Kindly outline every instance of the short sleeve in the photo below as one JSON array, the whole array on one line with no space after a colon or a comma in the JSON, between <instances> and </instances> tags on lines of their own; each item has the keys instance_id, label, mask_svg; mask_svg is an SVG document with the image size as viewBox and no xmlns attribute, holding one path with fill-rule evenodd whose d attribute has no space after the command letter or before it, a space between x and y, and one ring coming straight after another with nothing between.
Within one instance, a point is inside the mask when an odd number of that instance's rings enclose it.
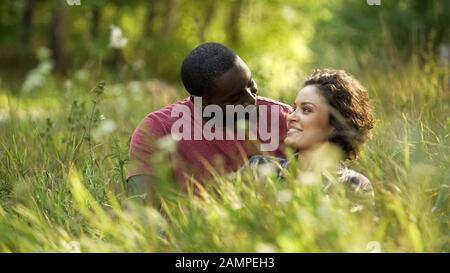
<instances>
[{"instance_id":1,"label":"short sleeve","mask_svg":"<svg viewBox=\"0 0 450 273\"><path fill-rule=\"evenodd\" d=\"M156 150L156 140L164 136L165 135L164 126L155 115L150 114L139 124L133 133L130 141L129 158L127 172L127 179L133 176L140 175L147 175L151 176L155 174L150 162L152 157Z\"/></svg>"}]
</instances>

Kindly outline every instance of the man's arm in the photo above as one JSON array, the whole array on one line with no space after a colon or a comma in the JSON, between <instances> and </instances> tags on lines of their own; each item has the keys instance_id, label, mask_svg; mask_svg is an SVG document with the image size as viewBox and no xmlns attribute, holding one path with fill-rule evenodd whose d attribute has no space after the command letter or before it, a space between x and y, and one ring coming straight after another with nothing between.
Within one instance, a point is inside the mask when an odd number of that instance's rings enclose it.
<instances>
[{"instance_id":1,"label":"man's arm","mask_svg":"<svg viewBox=\"0 0 450 273\"><path fill-rule=\"evenodd\" d=\"M156 190L156 185L154 177L145 175L137 175L129 178L127 182L127 195L130 200L137 203L145 205L150 205L156 208L160 208L160 201L157 195Z\"/></svg>"}]
</instances>

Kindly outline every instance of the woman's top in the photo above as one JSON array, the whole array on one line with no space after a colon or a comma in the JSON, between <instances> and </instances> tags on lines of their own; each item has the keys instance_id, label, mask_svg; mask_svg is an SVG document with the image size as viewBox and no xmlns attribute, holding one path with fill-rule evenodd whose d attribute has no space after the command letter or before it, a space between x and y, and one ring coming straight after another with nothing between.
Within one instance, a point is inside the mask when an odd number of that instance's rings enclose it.
<instances>
[{"instance_id":1,"label":"woman's top","mask_svg":"<svg viewBox=\"0 0 450 273\"><path fill-rule=\"evenodd\" d=\"M341 184L345 186L346 193L350 195L357 200L370 200L373 204L374 194L371 182L367 177L356 171L340 165L337 169L337 184ZM239 172L242 173L249 169L254 169L263 167L263 169L274 171L277 178L281 181L285 181L285 171L289 168L290 161L286 159L274 157L269 157L260 155L256 155L251 157L247 163L243 166ZM328 193L331 191L336 183L330 180L328 180L324 187L324 191Z\"/></svg>"}]
</instances>

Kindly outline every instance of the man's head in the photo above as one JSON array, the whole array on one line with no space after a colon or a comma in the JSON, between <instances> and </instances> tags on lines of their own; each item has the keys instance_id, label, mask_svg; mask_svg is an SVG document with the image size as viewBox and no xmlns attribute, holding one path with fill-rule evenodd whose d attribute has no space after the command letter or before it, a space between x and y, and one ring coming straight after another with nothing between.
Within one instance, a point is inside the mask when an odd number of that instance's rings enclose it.
<instances>
[{"instance_id":1,"label":"man's head","mask_svg":"<svg viewBox=\"0 0 450 273\"><path fill-rule=\"evenodd\" d=\"M192 95L202 97L205 104L215 104L223 107L226 105L242 105L246 106L256 103L257 86L248 67L242 59L234 52L230 49L218 43L204 43L190 52L183 62L181 69L181 75L182 81L187 91Z\"/></svg>"}]
</instances>

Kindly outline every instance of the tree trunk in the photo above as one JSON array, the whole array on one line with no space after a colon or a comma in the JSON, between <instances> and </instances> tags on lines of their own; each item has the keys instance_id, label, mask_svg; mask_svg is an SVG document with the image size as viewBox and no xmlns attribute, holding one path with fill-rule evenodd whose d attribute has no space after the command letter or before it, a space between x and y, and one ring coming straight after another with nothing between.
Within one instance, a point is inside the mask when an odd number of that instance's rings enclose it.
<instances>
[{"instance_id":1,"label":"tree trunk","mask_svg":"<svg viewBox=\"0 0 450 273\"><path fill-rule=\"evenodd\" d=\"M204 19L205 20L201 21L199 19L199 39L201 43L205 42L206 40L206 30L208 27L214 16L215 12L216 3L213 1L211 1L205 10Z\"/></svg>"},{"instance_id":2,"label":"tree trunk","mask_svg":"<svg viewBox=\"0 0 450 273\"><path fill-rule=\"evenodd\" d=\"M240 39L240 27L239 22L240 20L243 1L241 0L237 0L231 5L230 10L229 19L228 23L227 36L228 41L233 45L235 45L239 43Z\"/></svg>"},{"instance_id":3,"label":"tree trunk","mask_svg":"<svg viewBox=\"0 0 450 273\"><path fill-rule=\"evenodd\" d=\"M152 0L154 1L149 1L147 7L147 14L146 19L144 22L144 35L147 37L151 36L154 32L154 25L157 13L156 11L157 1L158 0Z\"/></svg>"},{"instance_id":4,"label":"tree trunk","mask_svg":"<svg viewBox=\"0 0 450 273\"><path fill-rule=\"evenodd\" d=\"M66 32L65 20L66 12L65 7L66 3L65 0L58 0L54 7L52 20L51 27L51 47L53 60L54 62L55 72L60 73L64 73L66 61L65 58L64 44L65 30Z\"/></svg>"},{"instance_id":5,"label":"tree trunk","mask_svg":"<svg viewBox=\"0 0 450 273\"><path fill-rule=\"evenodd\" d=\"M97 5L96 4L93 8L92 13L92 20L91 31L91 35L93 39L97 39L98 38L99 28L101 20L101 10L99 6Z\"/></svg>"},{"instance_id":6,"label":"tree trunk","mask_svg":"<svg viewBox=\"0 0 450 273\"><path fill-rule=\"evenodd\" d=\"M23 41L24 45L29 46L31 45L32 25L34 13L34 9L36 1L34 0L27 0L25 4L25 6L22 20L23 30L22 43Z\"/></svg>"},{"instance_id":7,"label":"tree trunk","mask_svg":"<svg viewBox=\"0 0 450 273\"><path fill-rule=\"evenodd\" d=\"M176 21L177 5L177 0L169 0L168 3L166 13L166 21L163 27L163 34L167 37L169 37L172 33L173 30L175 26Z\"/></svg>"}]
</instances>

